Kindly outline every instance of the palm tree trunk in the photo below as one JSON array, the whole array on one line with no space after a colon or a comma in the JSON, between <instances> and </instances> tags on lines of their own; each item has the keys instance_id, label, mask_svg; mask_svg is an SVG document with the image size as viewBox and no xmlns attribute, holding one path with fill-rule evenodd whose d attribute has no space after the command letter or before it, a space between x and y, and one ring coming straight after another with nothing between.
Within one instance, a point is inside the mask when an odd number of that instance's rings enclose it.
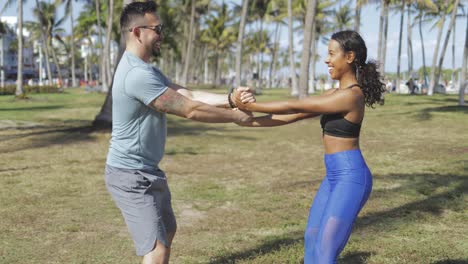
<instances>
[{"instance_id":1,"label":"palm tree trunk","mask_svg":"<svg viewBox=\"0 0 468 264\"><path fill-rule=\"evenodd\" d=\"M403 0L402 2L400 12L401 10L400 17L400 23L399 42L398 48L397 67L397 72L396 89L399 94L400 90L400 72L401 60L402 38L404 19L404 13L405 1Z\"/></svg>"},{"instance_id":2,"label":"palm tree trunk","mask_svg":"<svg viewBox=\"0 0 468 264\"><path fill-rule=\"evenodd\" d=\"M316 10L317 0L308 0L306 15L304 33L304 39L302 55L301 62L301 67L299 85L299 97L303 98L307 96L308 89L308 85L310 61L310 51L312 40L312 24L314 23Z\"/></svg>"},{"instance_id":3,"label":"palm tree trunk","mask_svg":"<svg viewBox=\"0 0 468 264\"><path fill-rule=\"evenodd\" d=\"M72 86L75 87L77 86L75 71L75 44L74 39L75 41L74 34L73 8L73 4L74 0L70 1L70 9L71 29L71 68L72 82Z\"/></svg>"},{"instance_id":4,"label":"palm tree trunk","mask_svg":"<svg viewBox=\"0 0 468 264\"><path fill-rule=\"evenodd\" d=\"M384 19L385 20L384 25L384 30L382 40L382 52L381 71L382 75L385 75L385 71L386 53L387 44L388 28L388 17L389 9L387 5L385 16Z\"/></svg>"},{"instance_id":5,"label":"palm tree trunk","mask_svg":"<svg viewBox=\"0 0 468 264\"><path fill-rule=\"evenodd\" d=\"M61 89L63 85L63 78L61 72L61 68L54 49L52 43L52 39L50 39L50 44L49 42L50 47L51 55L52 53L52 58L56 67L57 72L59 81L59 85Z\"/></svg>"},{"instance_id":6,"label":"palm tree trunk","mask_svg":"<svg viewBox=\"0 0 468 264\"><path fill-rule=\"evenodd\" d=\"M468 61L468 16L466 16L467 23L466 27L465 38L465 42L463 60L461 72L461 78L459 88L459 105L462 106L465 104L465 99L464 101L465 93L465 89L467 88L468 84L466 77L467 73Z\"/></svg>"},{"instance_id":7,"label":"palm tree trunk","mask_svg":"<svg viewBox=\"0 0 468 264\"><path fill-rule=\"evenodd\" d=\"M193 39L194 31L195 8L195 0L191 0L191 15L190 20L189 37L187 41L185 61L184 62L184 69L181 82L182 86L186 86L188 82L188 74L189 66L191 62L192 52Z\"/></svg>"},{"instance_id":8,"label":"palm tree trunk","mask_svg":"<svg viewBox=\"0 0 468 264\"><path fill-rule=\"evenodd\" d=\"M42 45L44 46L45 60L47 73L48 79L48 84L51 85L53 84L53 78L50 63L50 56L48 47L46 37L44 32L42 32Z\"/></svg>"},{"instance_id":9,"label":"palm tree trunk","mask_svg":"<svg viewBox=\"0 0 468 264\"><path fill-rule=\"evenodd\" d=\"M381 0L381 7L379 21L379 29L378 42L377 59L380 63L381 62L382 54L382 41L385 23L385 17L384 15L386 11L386 0Z\"/></svg>"},{"instance_id":10,"label":"palm tree trunk","mask_svg":"<svg viewBox=\"0 0 468 264\"><path fill-rule=\"evenodd\" d=\"M4 59L4 37L2 36L2 32L0 32L0 87L3 88L5 87L5 75L4 64L5 66Z\"/></svg>"},{"instance_id":11,"label":"palm tree trunk","mask_svg":"<svg viewBox=\"0 0 468 264\"><path fill-rule=\"evenodd\" d=\"M18 4L18 43L17 72L17 81L15 94L17 98L20 98L24 96L23 79L23 1L21 0L17 0Z\"/></svg>"},{"instance_id":12,"label":"palm tree trunk","mask_svg":"<svg viewBox=\"0 0 468 264\"><path fill-rule=\"evenodd\" d=\"M423 36L422 31L422 19L423 15L422 14L422 10L420 11L419 20L419 31L421 42L421 47L423 63L423 73L424 83L424 87L428 88L427 79L427 75L425 57L425 52ZM422 86L421 88L421 94L422 92Z\"/></svg>"},{"instance_id":13,"label":"palm tree trunk","mask_svg":"<svg viewBox=\"0 0 468 264\"><path fill-rule=\"evenodd\" d=\"M317 36L316 27L316 23L314 23L312 29L312 34L311 39L312 37L311 52L311 57L310 55L311 61L311 73L309 81L311 80L312 81L312 85L308 87L308 94L314 93L315 91L315 71L316 59L315 61L316 55L316 38L317 40L316 34Z\"/></svg>"},{"instance_id":14,"label":"palm tree trunk","mask_svg":"<svg viewBox=\"0 0 468 264\"><path fill-rule=\"evenodd\" d=\"M276 59L277 47L278 37L279 23L276 23L276 24L273 47L272 52L270 65L269 70L268 83L267 88L272 88L272 75L275 70L274 70L276 63Z\"/></svg>"},{"instance_id":15,"label":"palm tree trunk","mask_svg":"<svg viewBox=\"0 0 468 264\"><path fill-rule=\"evenodd\" d=\"M98 115L95 118L92 125L94 129L107 129L112 127L112 81L105 100ZM118 57L116 61L116 68L125 50L125 42L123 34L121 36L119 46L119 52ZM123 0L123 6L124 6L132 2L132 0ZM114 0L111 0L112 5Z\"/></svg>"},{"instance_id":16,"label":"palm tree trunk","mask_svg":"<svg viewBox=\"0 0 468 264\"><path fill-rule=\"evenodd\" d=\"M294 47L293 36L293 29L292 8L292 0L288 0L288 30L289 46L288 51L289 49L289 59L290 63L291 79L291 95L294 96L298 96L299 94L297 83L296 71L295 66L295 61L293 47Z\"/></svg>"},{"instance_id":17,"label":"palm tree trunk","mask_svg":"<svg viewBox=\"0 0 468 264\"><path fill-rule=\"evenodd\" d=\"M242 5L242 11L240 24L239 33L237 41L236 58L236 73L235 82L237 86L241 86L242 75L241 77L242 71L241 73L242 59L242 47L244 35L244 30L245 26L249 0L243 0Z\"/></svg>"},{"instance_id":18,"label":"palm tree trunk","mask_svg":"<svg viewBox=\"0 0 468 264\"><path fill-rule=\"evenodd\" d=\"M354 31L359 32L360 28L361 7L359 3L359 0L356 1L355 14L355 20Z\"/></svg>"},{"instance_id":19,"label":"palm tree trunk","mask_svg":"<svg viewBox=\"0 0 468 264\"><path fill-rule=\"evenodd\" d=\"M219 58L219 54L217 49L215 50L214 63L214 85L218 85L220 84L219 79L218 72L219 74L218 68Z\"/></svg>"},{"instance_id":20,"label":"palm tree trunk","mask_svg":"<svg viewBox=\"0 0 468 264\"><path fill-rule=\"evenodd\" d=\"M456 32L456 19L453 26L453 35L452 33L453 38L452 45L452 77L451 75L452 84L455 88L455 54L455 50Z\"/></svg>"},{"instance_id":21,"label":"palm tree trunk","mask_svg":"<svg viewBox=\"0 0 468 264\"><path fill-rule=\"evenodd\" d=\"M275 38L274 51L272 57L272 73L270 73L270 77L269 80L271 81L271 85L270 88L273 88L275 85L274 79L271 74L275 74L276 75L277 70L279 50L279 38L281 34L281 29L279 29L279 31L275 32L276 36ZM277 22L277 27L279 26L279 22Z\"/></svg>"},{"instance_id":22,"label":"palm tree trunk","mask_svg":"<svg viewBox=\"0 0 468 264\"><path fill-rule=\"evenodd\" d=\"M105 59L102 42L102 31L101 22L100 9L100 5L99 0L95 0L95 5L97 20L98 26L97 24L98 34L98 43L99 53L101 60L99 64L99 77L101 82L102 88L101 90L104 92L108 92L109 89L107 80L105 72Z\"/></svg>"},{"instance_id":23,"label":"palm tree trunk","mask_svg":"<svg viewBox=\"0 0 468 264\"><path fill-rule=\"evenodd\" d=\"M408 3L407 8L407 16L408 14L407 23L407 40L408 46L407 44L408 54L408 69L409 79L412 80L413 78L413 57L412 38L412 34L411 17L411 13L410 11L411 7L411 3ZM410 86L410 91L413 95L414 91L414 82L411 81L409 82Z\"/></svg>"},{"instance_id":24,"label":"palm tree trunk","mask_svg":"<svg viewBox=\"0 0 468 264\"><path fill-rule=\"evenodd\" d=\"M442 36L443 31L443 27L445 23L445 14L442 14L441 21L438 33L437 38L436 46L434 52L432 64L430 78L430 84L428 88L428 96L432 96L436 85L439 85L436 81L437 69L436 69L438 54L438 52ZM446 4L445 7L448 6L448 1L446 0Z\"/></svg>"},{"instance_id":25,"label":"palm tree trunk","mask_svg":"<svg viewBox=\"0 0 468 264\"><path fill-rule=\"evenodd\" d=\"M439 60L437 75L435 77L435 83L437 84L439 81L442 70L442 66L445 54L445 52L447 48L450 37L451 32L455 24L457 11L460 0L455 0L455 1L452 12L450 23L448 27L448 30L442 48Z\"/></svg>"},{"instance_id":26,"label":"palm tree trunk","mask_svg":"<svg viewBox=\"0 0 468 264\"><path fill-rule=\"evenodd\" d=\"M109 12L107 22L106 37L105 50L105 56L104 60L106 61L106 74L107 79L111 84L112 80L111 61L111 52L110 47L111 42L112 26L113 17L114 9L114 0L109 0L108 11Z\"/></svg>"}]
</instances>

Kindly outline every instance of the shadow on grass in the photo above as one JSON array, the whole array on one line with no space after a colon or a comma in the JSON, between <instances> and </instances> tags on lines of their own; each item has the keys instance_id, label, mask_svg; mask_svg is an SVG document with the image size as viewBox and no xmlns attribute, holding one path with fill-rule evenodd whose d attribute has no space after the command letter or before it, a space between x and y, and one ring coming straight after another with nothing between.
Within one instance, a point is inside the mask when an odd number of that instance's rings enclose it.
<instances>
[{"instance_id":1,"label":"shadow on grass","mask_svg":"<svg viewBox=\"0 0 468 264\"><path fill-rule=\"evenodd\" d=\"M280 250L282 248L291 246L298 243L302 243L303 239L303 233L298 231L292 234L289 238L281 238L267 241L260 245L254 248L241 252L233 253L226 256L216 257L210 260L209 264L217 264L236 263L237 261L250 259L256 256L264 255L272 252Z\"/></svg>"},{"instance_id":2,"label":"shadow on grass","mask_svg":"<svg viewBox=\"0 0 468 264\"><path fill-rule=\"evenodd\" d=\"M30 143L23 146L20 144L11 146L5 149L1 148L0 152L5 153L10 153L19 151L23 150L47 147L55 145L62 145L93 140L94 140L90 134L95 131L92 126L88 126L68 127L59 126L54 129L43 130L20 134L7 136L9 135L1 137L0 142L5 141L19 139L32 136L38 138L33 138Z\"/></svg>"},{"instance_id":3,"label":"shadow on grass","mask_svg":"<svg viewBox=\"0 0 468 264\"><path fill-rule=\"evenodd\" d=\"M432 107L421 109L423 110L418 111L417 116L417 118L421 121L423 121L428 120L432 118L432 113L461 113L468 114L468 106L449 105L451 106L448 106Z\"/></svg>"},{"instance_id":4,"label":"shadow on grass","mask_svg":"<svg viewBox=\"0 0 468 264\"><path fill-rule=\"evenodd\" d=\"M168 137L185 136L197 136L209 134L209 137L226 137L231 139L248 140L253 140L256 138L244 136L240 136L236 135L237 132L234 126L234 129L226 127L223 125L210 124L187 120L180 118L174 119L170 118L172 119L168 119L167 126L167 133ZM216 133L210 133L214 131Z\"/></svg>"},{"instance_id":5,"label":"shadow on grass","mask_svg":"<svg viewBox=\"0 0 468 264\"><path fill-rule=\"evenodd\" d=\"M433 262L430 263L433 264L468 264L468 260L464 259L466 260L460 260L462 259L457 260L453 259L448 259L446 260L439 261Z\"/></svg>"},{"instance_id":6,"label":"shadow on grass","mask_svg":"<svg viewBox=\"0 0 468 264\"><path fill-rule=\"evenodd\" d=\"M65 105L49 105L45 106L37 106L25 107L7 108L0 108L0 111L30 111L45 110L49 110L60 109L65 107Z\"/></svg>"},{"instance_id":7,"label":"shadow on grass","mask_svg":"<svg viewBox=\"0 0 468 264\"><path fill-rule=\"evenodd\" d=\"M414 191L425 196L424 199L408 203L392 209L378 212L369 213L356 221L355 229L365 228L385 221L385 225L379 225L380 230L390 229L407 221L421 220L424 214L441 215L447 209L457 211L463 210L464 205L462 197L468 192L468 175L438 174L391 174L389 175L378 175L374 177L374 181L381 179L390 179L398 181L406 181L406 184L402 184L400 187L389 190L383 190L373 191L371 197L386 199L410 192ZM435 191L441 187L451 187L447 191L441 192Z\"/></svg>"},{"instance_id":8,"label":"shadow on grass","mask_svg":"<svg viewBox=\"0 0 468 264\"><path fill-rule=\"evenodd\" d=\"M367 259L371 256L371 252L364 252L359 251L355 252L351 252L346 254L339 258L338 263L355 264L363 264L367 263Z\"/></svg>"}]
</instances>

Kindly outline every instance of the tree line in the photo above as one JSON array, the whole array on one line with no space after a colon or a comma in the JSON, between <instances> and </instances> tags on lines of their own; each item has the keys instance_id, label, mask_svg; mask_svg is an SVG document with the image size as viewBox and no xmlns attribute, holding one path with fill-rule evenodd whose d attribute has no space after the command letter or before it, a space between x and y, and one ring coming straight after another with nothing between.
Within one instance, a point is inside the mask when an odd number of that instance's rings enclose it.
<instances>
[{"instance_id":1,"label":"tree line","mask_svg":"<svg viewBox=\"0 0 468 264\"><path fill-rule=\"evenodd\" d=\"M452 35L454 41L457 19L466 20L464 31L466 35L460 84L466 84L468 33L468 19L465 6L458 0L352 0L348 1L324 0L243 0L237 5L223 1L203 0L157 0L159 14L164 24L164 41L161 55L155 59L159 67L182 85L195 82L219 85L228 71L235 72L234 83L239 85L252 78L253 71L257 80L268 80L263 86L273 87L272 81L278 69L288 67L291 74L291 95L301 97L307 96L315 87L309 87L309 80L316 80L315 66L320 56L316 53L319 42L327 41L331 33L346 29L353 29L359 32L363 20L361 10L367 5L375 5L380 12L377 59L380 63L380 71L384 73L387 50L388 22L390 12L398 13L400 19L396 82L396 87L400 86L402 42L407 41L408 73L410 79L415 72L413 54L413 49L421 49L423 53L423 79L428 87L427 94L432 95L441 75L442 65ZM119 22L119 16L124 5L132 1L96 0L58 0L54 2L35 0L33 21L23 22L23 4L29 0L8 0L2 10L16 2L18 11L18 36L22 36L23 26L32 33L25 44L22 37L18 37L18 70L16 95L20 97L24 93L22 77L22 47L35 41L39 42L45 57L47 79L50 85L53 77L60 79L71 78L71 86L77 86L76 65L88 65L86 77L98 83L108 95L101 111L96 119L97 123L111 121L110 111L113 71L124 49ZM425 48L422 27L427 23L437 31L436 47L433 51L432 64L427 65ZM89 47L89 51L83 59L80 55L79 49L84 39ZM73 17L73 8L77 1L84 5L78 18ZM288 35L288 47L282 50L279 44L281 35ZM70 35L63 34L66 30L63 26L66 20L71 21ZM417 34L422 46L417 48L411 43ZM61 67L70 67L70 76L62 76ZM464 104L464 89L460 88L459 104ZM61 16L57 11L60 5L65 5L65 13ZM120 51L111 56L111 45L117 46ZM51 72L50 61L58 68L56 72ZM298 42L302 45L300 53L293 45ZM65 63L59 61L58 56L67 58ZM401 39L406 30L407 40ZM453 72L456 64L452 60ZM280 34L286 29L288 34Z\"/></svg>"}]
</instances>

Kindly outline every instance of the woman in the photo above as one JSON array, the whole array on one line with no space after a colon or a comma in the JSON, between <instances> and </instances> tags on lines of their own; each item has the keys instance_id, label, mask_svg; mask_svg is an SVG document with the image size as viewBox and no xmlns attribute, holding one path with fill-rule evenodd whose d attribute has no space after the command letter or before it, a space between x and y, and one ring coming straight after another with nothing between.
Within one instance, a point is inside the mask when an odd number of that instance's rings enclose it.
<instances>
[{"instance_id":1,"label":"woman","mask_svg":"<svg viewBox=\"0 0 468 264\"><path fill-rule=\"evenodd\" d=\"M321 122L325 155L326 176L321 184L311 207L305 234L305 251L304 262L313 264L336 263L337 257L343 249L349 238L354 221L367 200L372 188L372 176L361 154L359 147L359 136L366 105L371 107L381 100L381 96L385 90L385 84L380 81L380 75L375 62L366 62L367 50L365 43L359 34L353 31L343 31L333 34L328 46L328 55L325 62L328 66L331 78L339 81L339 88L329 90L322 95L298 100L243 104L240 97L235 99L238 109L255 112L270 113L270 115L257 117L251 122L239 124L245 126L277 126L291 123L303 119L322 115Z\"/></svg>"}]
</instances>

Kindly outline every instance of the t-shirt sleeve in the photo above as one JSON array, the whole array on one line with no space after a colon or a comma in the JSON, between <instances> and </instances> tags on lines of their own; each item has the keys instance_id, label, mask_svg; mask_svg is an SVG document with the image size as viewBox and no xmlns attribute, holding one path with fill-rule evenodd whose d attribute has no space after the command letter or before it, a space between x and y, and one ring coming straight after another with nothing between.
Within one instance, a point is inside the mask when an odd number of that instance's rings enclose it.
<instances>
[{"instance_id":1,"label":"t-shirt sleeve","mask_svg":"<svg viewBox=\"0 0 468 264\"><path fill-rule=\"evenodd\" d=\"M167 90L170 83L167 77L160 72L153 69L149 67L136 67L129 71L125 79L125 92L128 96L133 97L140 101L146 105L149 105L153 100L157 98L161 95Z\"/></svg>"}]
</instances>

